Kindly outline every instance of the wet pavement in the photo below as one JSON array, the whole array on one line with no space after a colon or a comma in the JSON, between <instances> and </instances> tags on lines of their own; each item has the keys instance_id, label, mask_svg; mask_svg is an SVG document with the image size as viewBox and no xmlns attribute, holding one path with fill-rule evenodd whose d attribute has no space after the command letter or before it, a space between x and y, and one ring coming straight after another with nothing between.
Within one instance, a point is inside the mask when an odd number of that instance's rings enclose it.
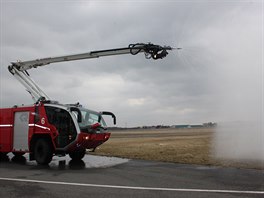
<instances>
[{"instance_id":1,"label":"wet pavement","mask_svg":"<svg viewBox=\"0 0 264 198\"><path fill-rule=\"evenodd\" d=\"M50 168L51 169L57 170L70 169L82 169L101 168L105 168L114 166L129 162L129 159L113 157L95 156L86 154L82 160L75 161L71 159L68 155L64 156L53 156L52 160L48 166L45 166ZM36 166L40 167L42 166L38 165L36 161L29 161L29 156L30 155L26 154L22 156L14 156L13 154L9 153L8 155L0 160L0 163L6 163L11 162L15 164L25 165L27 166L36 167Z\"/></svg>"},{"instance_id":2,"label":"wet pavement","mask_svg":"<svg viewBox=\"0 0 264 198\"><path fill-rule=\"evenodd\" d=\"M105 197L149 197L153 198L160 197L212 197L216 198L239 197L264 197L264 172L260 170L240 169L181 164L166 163L149 161L133 160L111 157L104 157L87 155L80 161L72 161L68 156L62 157L54 157L51 163L47 166L40 166L34 161L28 161L28 154L23 157L16 157L10 154L6 157L1 159L0 164L0 197L61 197L65 198L70 197L90 197L95 196L96 198Z\"/></svg>"}]
</instances>

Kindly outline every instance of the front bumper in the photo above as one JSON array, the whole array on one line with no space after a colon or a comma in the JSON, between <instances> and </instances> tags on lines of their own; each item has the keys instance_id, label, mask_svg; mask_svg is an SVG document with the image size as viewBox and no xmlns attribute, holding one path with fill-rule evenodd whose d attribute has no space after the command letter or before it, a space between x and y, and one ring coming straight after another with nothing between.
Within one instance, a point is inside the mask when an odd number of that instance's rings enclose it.
<instances>
[{"instance_id":1,"label":"front bumper","mask_svg":"<svg viewBox=\"0 0 264 198\"><path fill-rule=\"evenodd\" d=\"M107 141L110 137L111 133L86 133L80 132L82 133L78 134L77 141L71 146L69 150L72 151L83 149L93 149L97 147Z\"/></svg>"}]
</instances>

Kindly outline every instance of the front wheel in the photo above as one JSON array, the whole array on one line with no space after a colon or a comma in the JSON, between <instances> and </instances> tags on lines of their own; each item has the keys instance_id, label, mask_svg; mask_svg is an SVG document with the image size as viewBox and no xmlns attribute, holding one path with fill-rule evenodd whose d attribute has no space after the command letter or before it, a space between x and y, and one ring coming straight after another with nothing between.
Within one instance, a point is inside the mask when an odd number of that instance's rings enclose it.
<instances>
[{"instance_id":1,"label":"front wheel","mask_svg":"<svg viewBox=\"0 0 264 198\"><path fill-rule=\"evenodd\" d=\"M85 149L77 151L73 152L70 152L69 155L72 159L72 160L77 161L78 159L78 161L82 159L85 155L86 151Z\"/></svg>"},{"instance_id":2,"label":"front wheel","mask_svg":"<svg viewBox=\"0 0 264 198\"><path fill-rule=\"evenodd\" d=\"M46 165L50 163L52 159L53 154L52 149L51 143L46 139L45 139L42 138L37 140L34 149L34 157L38 164L42 165Z\"/></svg>"}]
</instances>

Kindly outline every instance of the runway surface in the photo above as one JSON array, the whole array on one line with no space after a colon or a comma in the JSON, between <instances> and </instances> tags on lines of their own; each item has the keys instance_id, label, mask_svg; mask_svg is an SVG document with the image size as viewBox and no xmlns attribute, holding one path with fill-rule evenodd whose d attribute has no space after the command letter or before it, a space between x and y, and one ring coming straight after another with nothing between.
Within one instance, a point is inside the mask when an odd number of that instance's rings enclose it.
<instances>
[{"instance_id":1,"label":"runway surface","mask_svg":"<svg viewBox=\"0 0 264 198\"><path fill-rule=\"evenodd\" d=\"M153 198L158 197L225 197L264 197L264 172L260 170L255 170L201 166L195 165L177 164L147 161L132 160L110 157L101 157L88 155L81 161L75 162L66 157L55 157L49 166L39 166L33 161L28 161L28 156L22 157L15 157L10 153L7 158L1 160L0 165L0 197L94 197L98 198L103 197L149 197Z\"/></svg>"}]
</instances>

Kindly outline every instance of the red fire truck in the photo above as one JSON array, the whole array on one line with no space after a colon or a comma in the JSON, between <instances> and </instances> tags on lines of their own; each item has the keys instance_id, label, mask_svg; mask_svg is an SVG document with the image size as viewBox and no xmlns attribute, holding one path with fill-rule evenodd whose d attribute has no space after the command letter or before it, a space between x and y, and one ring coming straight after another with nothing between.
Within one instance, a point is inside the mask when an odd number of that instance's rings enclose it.
<instances>
[{"instance_id":1,"label":"red fire truck","mask_svg":"<svg viewBox=\"0 0 264 198\"><path fill-rule=\"evenodd\" d=\"M8 68L11 74L18 79L20 83L25 86L27 91L31 94L34 104L29 106L14 106L11 108L4 108L0 109L0 155L3 156L10 152L17 156L29 153L29 160L36 160L38 164L49 164L52 159L53 155L63 155L68 154L74 160L79 160L83 158L87 149L94 149L109 139L110 135L102 115L108 115L112 116L114 124L116 124L116 118L113 113L104 111L98 112L87 109L78 103L74 104L61 104L50 99L30 77L27 70L58 62L70 61L83 59L96 58L103 56L108 56L126 54L131 54L133 55L144 52L147 59L162 59L168 54L166 50L172 50L172 48L167 46L162 46L151 44L137 43L139 44L131 44L127 47L107 50L93 51L86 53L64 56L39 59L21 62L13 62Z\"/></svg>"}]
</instances>

